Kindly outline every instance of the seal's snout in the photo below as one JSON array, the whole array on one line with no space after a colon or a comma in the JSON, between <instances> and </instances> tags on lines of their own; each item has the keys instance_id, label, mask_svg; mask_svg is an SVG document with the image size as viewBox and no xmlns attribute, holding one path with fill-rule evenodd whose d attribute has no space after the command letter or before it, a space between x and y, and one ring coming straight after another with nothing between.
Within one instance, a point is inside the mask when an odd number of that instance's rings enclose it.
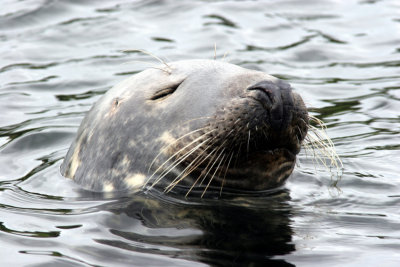
<instances>
[{"instance_id":1,"label":"seal's snout","mask_svg":"<svg viewBox=\"0 0 400 267\"><path fill-rule=\"evenodd\" d=\"M292 114L291 110L293 106L293 99L292 92L291 88L289 84L280 80L274 82L269 80L265 80L252 85L246 89L250 91L254 91L251 97L258 101L269 113L269 119L271 128L278 130L282 130L288 127L292 119Z\"/></svg>"}]
</instances>

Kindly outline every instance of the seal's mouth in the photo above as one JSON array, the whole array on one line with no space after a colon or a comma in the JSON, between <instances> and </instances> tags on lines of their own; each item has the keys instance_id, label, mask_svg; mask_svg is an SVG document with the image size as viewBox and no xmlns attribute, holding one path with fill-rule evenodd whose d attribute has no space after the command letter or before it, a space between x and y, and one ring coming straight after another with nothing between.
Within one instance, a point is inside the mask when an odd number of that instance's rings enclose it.
<instances>
[{"instance_id":1,"label":"seal's mouth","mask_svg":"<svg viewBox=\"0 0 400 267\"><path fill-rule=\"evenodd\" d=\"M196 185L206 188L222 188L246 191L264 191L282 185L292 172L295 165L297 149L283 147L277 148L265 148L257 147L257 149L249 147L249 149L240 153L240 144L238 148L231 147L231 152L222 152L223 148L214 150L222 153L215 153L209 154L211 159L207 160L200 164L192 171L190 175L192 179L187 179L183 182L192 188ZM190 166L195 159L192 158L182 163L184 167Z\"/></svg>"},{"instance_id":2,"label":"seal's mouth","mask_svg":"<svg viewBox=\"0 0 400 267\"><path fill-rule=\"evenodd\" d=\"M291 173L293 170L296 158L296 154L285 148L277 148L273 150L265 151L252 152L251 155L241 159L241 160L238 164L227 169L224 184L225 182L227 187L239 188L245 190L253 190L260 191L277 187L281 185ZM220 177L216 177L217 181Z\"/></svg>"}]
</instances>

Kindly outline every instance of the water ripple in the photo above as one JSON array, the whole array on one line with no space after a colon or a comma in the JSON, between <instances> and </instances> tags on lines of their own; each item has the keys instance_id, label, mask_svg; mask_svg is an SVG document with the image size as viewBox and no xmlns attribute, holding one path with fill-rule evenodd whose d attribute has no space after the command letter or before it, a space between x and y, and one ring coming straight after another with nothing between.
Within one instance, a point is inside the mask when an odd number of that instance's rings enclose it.
<instances>
[{"instance_id":1,"label":"water ripple","mask_svg":"<svg viewBox=\"0 0 400 267\"><path fill-rule=\"evenodd\" d=\"M262 266L277 264L281 266L354 266L373 265L396 266L400 255L400 218L398 212L400 201L400 178L399 174L400 126L399 114L400 88L399 4L395 1L190 1L177 4L173 1L73 1L7 0L0 12L0 242L4 257L0 260L3 266L56 266L60 265L101 266L228 266L232 264ZM313 115L325 121L331 137L344 164L343 174L339 177L332 171L318 165L312 154L301 151L296 169L285 188L274 195L219 200L178 199L158 193L116 197L83 191L70 180L61 176L59 168L82 118L92 104L112 86L128 76L159 63L134 49L145 49L169 61L194 58L217 59L268 72L289 82L303 96Z\"/></svg>"}]
</instances>

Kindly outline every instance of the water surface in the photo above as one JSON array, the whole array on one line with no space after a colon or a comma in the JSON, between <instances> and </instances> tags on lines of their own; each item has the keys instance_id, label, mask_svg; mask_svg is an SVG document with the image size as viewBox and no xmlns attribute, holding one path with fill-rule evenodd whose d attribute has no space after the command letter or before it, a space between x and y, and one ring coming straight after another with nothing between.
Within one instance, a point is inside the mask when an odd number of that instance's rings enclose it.
<instances>
[{"instance_id":1,"label":"water surface","mask_svg":"<svg viewBox=\"0 0 400 267\"><path fill-rule=\"evenodd\" d=\"M0 11L0 250L2 265L31 266L209 266L247 265L262 266L271 263L288 266L398 266L400 259L400 107L400 4L396 1L184 1L75 1L5 0ZM328 131L344 164L344 170L337 188L332 188L332 174L315 164L310 156L302 152L296 170L283 190L273 196L194 204L188 200L175 201L166 196L140 194L130 198L106 198L79 194L77 185L59 175L59 167L85 113L96 100L114 84L157 62L143 54L124 50L145 49L169 61L195 58L214 59L214 44L217 44L216 58L244 66L258 68L288 81L302 95L313 114L327 123Z\"/></svg>"}]
</instances>

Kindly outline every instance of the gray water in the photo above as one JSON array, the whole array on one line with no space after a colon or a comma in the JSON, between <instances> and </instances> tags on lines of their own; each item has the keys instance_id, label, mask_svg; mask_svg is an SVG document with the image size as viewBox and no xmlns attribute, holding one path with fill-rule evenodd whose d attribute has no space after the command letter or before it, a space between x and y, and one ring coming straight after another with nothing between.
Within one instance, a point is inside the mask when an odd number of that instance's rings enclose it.
<instances>
[{"instance_id":1,"label":"gray water","mask_svg":"<svg viewBox=\"0 0 400 267\"><path fill-rule=\"evenodd\" d=\"M0 266L265 266L269 264L287 266L399 266L400 262L400 68L400 1L387 1L171 1L101 1L1 0L0 19ZM195 58L210 59L214 58L214 44L218 45L215 58L240 65L256 67L288 81L303 97L315 116L324 120L344 166L337 189L331 184L339 178L302 152L295 171L283 190L275 195L248 199L197 203L187 200L177 201L163 195L140 194L126 198L110 198L80 194L78 186L60 175L59 167L85 113L98 98L114 84L145 68L156 64L155 60L144 54L122 50L145 49L169 61Z\"/></svg>"}]
</instances>

